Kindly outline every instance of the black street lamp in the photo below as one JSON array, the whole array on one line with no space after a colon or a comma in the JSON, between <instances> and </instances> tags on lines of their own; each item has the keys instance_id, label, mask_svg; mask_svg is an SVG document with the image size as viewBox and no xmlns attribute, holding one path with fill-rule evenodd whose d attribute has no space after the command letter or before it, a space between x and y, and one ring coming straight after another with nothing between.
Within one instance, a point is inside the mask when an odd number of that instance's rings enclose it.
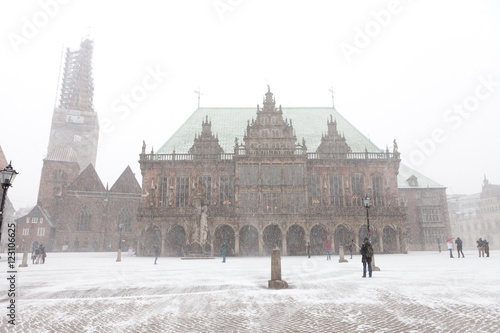
<instances>
[{"instance_id":1,"label":"black street lamp","mask_svg":"<svg viewBox=\"0 0 500 333\"><path fill-rule=\"evenodd\" d=\"M11 187L14 180L18 172L13 169L10 161L9 165L2 170L0 170L0 180L3 191L1 204L0 209L0 240L1 238L2 224L3 220L5 200L7 195L7 190Z\"/></svg>"},{"instance_id":2,"label":"black street lamp","mask_svg":"<svg viewBox=\"0 0 500 333\"><path fill-rule=\"evenodd\" d=\"M363 203L366 209L367 219L367 228L368 238L371 243L370 225L369 220L369 210L371 201L367 194L366 194L364 198L363 199Z\"/></svg>"},{"instance_id":3,"label":"black street lamp","mask_svg":"<svg viewBox=\"0 0 500 333\"><path fill-rule=\"evenodd\" d=\"M370 245L371 243L371 235L370 231L369 214L369 209L371 206L371 201L367 194L366 194L364 198L363 199L363 205L365 206L367 214L367 226L368 238ZM375 256L373 253L372 258L372 270L375 271L380 271L380 268L375 265Z\"/></svg>"}]
</instances>

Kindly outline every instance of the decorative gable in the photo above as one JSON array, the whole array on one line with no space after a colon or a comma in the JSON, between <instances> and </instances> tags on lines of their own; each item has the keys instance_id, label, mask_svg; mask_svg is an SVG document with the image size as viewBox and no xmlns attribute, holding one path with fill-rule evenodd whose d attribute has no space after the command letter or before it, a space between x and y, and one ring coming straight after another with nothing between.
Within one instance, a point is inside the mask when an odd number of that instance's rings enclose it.
<instances>
[{"instance_id":1,"label":"decorative gable","mask_svg":"<svg viewBox=\"0 0 500 333\"><path fill-rule=\"evenodd\" d=\"M200 135L195 137L193 146L189 149L188 153L198 155L218 155L224 153L223 149L220 145L217 137L212 134L211 128L212 124L208 120L208 115L202 123L202 131Z\"/></svg>"},{"instance_id":2,"label":"decorative gable","mask_svg":"<svg viewBox=\"0 0 500 333\"><path fill-rule=\"evenodd\" d=\"M289 151L291 154L295 150L297 141L291 120L284 120L281 105L276 109L275 101L273 95L270 91L270 87L268 85L268 91L265 95L262 110L257 104L257 118L247 122L247 128L244 137L244 146L246 151L252 153L265 153L275 151ZM236 139L235 148L239 147ZM305 146L305 141L302 146Z\"/></svg>"},{"instance_id":3,"label":"decorative gable","mask_svg":"<svg viewBox=\"0 0 500 333\"><path fill-rule=\"evenodd\" d=\"M330 119L327 123L328 129L326 136L322 134L321 142L318 148L317 147L317 152L323 154L333 154L342 156L342 154L346 154L352 151L348 144L347 144L345 136L340 136L337 129L337 123L330 114Z\"/></svg>"}]
</instances>

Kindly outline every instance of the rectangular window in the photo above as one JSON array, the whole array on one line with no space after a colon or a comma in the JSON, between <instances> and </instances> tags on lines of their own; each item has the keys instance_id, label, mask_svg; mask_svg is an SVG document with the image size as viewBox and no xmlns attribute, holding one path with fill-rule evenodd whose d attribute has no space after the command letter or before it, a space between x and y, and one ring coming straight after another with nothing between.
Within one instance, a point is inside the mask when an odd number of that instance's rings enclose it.
<instances>
[{"instance_id":1,"label":"rectangular window","mask_svg":"<svg viewBox=\"0 0 500 333\"><path fill-rule=\"evenodd\" d=\"M26 223L30 223L30 217L27 217L26 219Z\"/></svg>"},{"instance_id":2,"label":"rectangular window","mask_svg":"<svg viewBox=\"0 0 500 333\"><path fill-rule=\"evenodd\" d=\"M444 236L444 229L442 228L423 228L423 242L427 244L432 244L437 243L438 239L442 240L441 241L445 239Z\"/></svg>"},{"instance_id":3,"label":"rectangular window","mask_svg":"<svg viewBox=\"0 0 500 333\"><path fill-rule=\"evenodd\" d=\"M29 228L23 228L22 236L23 235L24 236L28 236L29 234Z\"/></svg>"},{"instance_id":4,"label":"rectangular window","mask_svg":"<svg viewBox=\"0 0 500 333\"><path fill-rule=\"evenodd\" d=\"M166 207L168 204L168 181L167 177L163 176L159 178L158 183L158 192L159 200L158 205L161 207Z\"/></svg>"},{"instance_id":5,"label":"rectangular window","mask_svg":"<svg viewBox=\"0 0 500 333\"><path fill-rule=\"evenodd\" d=\"M176 182L176 206L179 207L184 207L188 206L189 196L189 177L177 177Z\"/></svg>"},{"instance_id":6,"label":"rectangular window","mask_svg":"<svg viewBox=\"0 0 500 333\"><path fill-rule=\"evenodd\" d=\"M199 177L199 184L201 187L202 193L204 194L207 201L205 202L210 205L211 205L211 193L212 189L211 178L210 176L201 176L203 177Z\"/></svg>"},{"instance_id":7,"label":"rectangular window","mask_svg":"<svg viewBox=\"0 0 500 333\"><path fill-rule=\"evenodd\" d=\"M361 175L356 175L351 177L351 184L352 190L351 205L354 206L362 206L363 204L363 198L365 194L364 183L364 177Z\"/></svg>"},{"instance_id":8,"label":"rectangular window","mask_svg":"<svg viewBox=\"0 0 500 333\"><path fill-rule=\"evenodd\" d=\"M319 206L321 203L321 189L320 176L318 175L310 175L308 178L308 197L309 205L312 206Z\"/></svg>"},{"instance_id":9,"label":"rectangular window","mask_svg":"<svg viewBox=\"0 0 500 333\"><path fill-rule=\"evenodd\" d=\"M285 185L302 185L302 164L296 164L292 165L284 165L284 177Z\"/></svg>"},{"instance_id":10,"label":"rectangular window","mask_svg":"<svg viewBox=\"0 0 500 333\"><path fill-rule=\"evenodd\" d=\"M280 193L264 193L263 196L263 209L264 213L280 213L281 211L281 197Z\"/></svg>"},{"instance_id":11,"label":"rectangular window","mask_svg":"<svg viewBox=\"0 0 500 333\"><path fill-rule=\"evenodd\" d=\"M344 205L343 189L342 184L342 176L338 175L335 175L330 177L330 205L336 207L343 207Z\"/></svg>"},{"instance_id":12,"label":"rectangular window","mask_svg":"<svg viewBox=\"0 0 500 333\"><path fill-rule=\"evenodd\" d=\"M32 223L38 223L38 217L33 217L32 219Z\"/></svg>"},{"instance_id":13,"label":"rectangular window","mask_svg":"<svg viewBox=\"0 0 500 333\"><path fill-rule=\"evenodd\" d=\"M250 185L257 185L258 179L258 166L256 165L241 165L239 168L240 184L245 186Z\"/></svg>"},{"instance_id":14,"label":"rectangular window","mask_svg":"<svg viewBox=\"0 0 500 333\"><path fill-rule=\"evenodd\" d=\"M428 223L439 222L441 221L440 213L440 209L439 208L431 207L422 207L421 210L421 216L422 222Z\"/></svg>"},{"instance_id":15,"label":"rectangular window","mask_svg":"<svg viewBox=\"0 0 500 333\"><path fill-rule=\"evenodd\" d=\"M294 164L293 169L294 175L293 177L294 185L302 185L302 164Z\"/></svg>"},{"instance_id":16,"label":"rectangular window","mask_svg":"<svg viewBox=\"0 0 500 333\"><path fill-rule=\"evenodd\" d=\"M41 225L43 223L43 219L44 218L40 217L39 222Z\"/></svg>"},{"instance_id":17,"label":"rectangular window","mask_svg":"<svg viewBox=\"0 0 500 333\"><path fill-rule=\"evenodd\" d=\"M38 231L37 236L44 236L44 234L45 228L38 228Z\"/></svg>"},{"instance_id":18,"label":"rectangular window","mask_svg":"<svg viewBox=\"0 0 500 333\"><path fill-rule=\"evenodd\" d=\"M241 193L240 196L240 212L243 213L257 213L258 209L258 193Z\"/></svg>"},{"instance_id":19,"label":"rectangular window","mask_svg":"<svg viewBox=\"0 0 500 333\"><path fill-rule=\"evenodd\" d=\"M280 185L281 183L281 166L279 165L273 165L272 167L271 165L272 175L272 185Z\"/></svg>"},{"instance_id":20,"label":"rectangular window","mask_svg":"<svg viewBox=\"0 0 500 333\"><path fill-rule=\"evenodd\" d=\"M286 200L285 205L286 212L291 214L296 213L302 213L303 211L304 204L303 203L303 194L301 193L286 193L285 196Z\"/></svg>"},{"instance_id":21,"label":"rectangular window","mask_svg":"<svg viewBox=\"0 0 500 333\"><path fill-rule=\"evenodd\" d=\"M233 178L228 176L222 176L224 177L220 177L219 185L220 189L220 203L218 203L222 206L228 206L232 205L234 200L233 195L234 197L234 192Z\"/></svg>"},{"instance_id":22,"label":"rectangular window","mask_svg":"<svg viewBox=\"0 0 500 333\"><path fill-rule=\"evenodd\" d=\"M373 192L372 198L374 207L375 206L384 206L385 202L384 198L383 181L382 177L378 176L373 176L372 178Z\"/></svg>"},{"instance_id":23,"label":"rectangular window","mask_svg":"<svg viewBox=\"0 0 500 333\"><path fill-rule=\"evenodd\" d=\"M262 165L262 185L272 185L271 168L271 166L269 165Z\"/></svg>"}]
</instances>

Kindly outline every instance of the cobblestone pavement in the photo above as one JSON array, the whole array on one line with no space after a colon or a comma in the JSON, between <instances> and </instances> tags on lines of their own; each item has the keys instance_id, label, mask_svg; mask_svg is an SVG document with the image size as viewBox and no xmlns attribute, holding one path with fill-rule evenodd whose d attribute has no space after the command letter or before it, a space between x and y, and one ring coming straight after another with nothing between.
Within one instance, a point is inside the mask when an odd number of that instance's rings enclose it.
<instances>
[{"instance_id":1,"label":"cobblestone pavement","mask_svg":"<svg viewBox=\"0 0 500 333\"><path fill-rule=\"evenodd\" d=\"M16 327L6 324L6 315L2 316L1 326L13 332L347 332L500 332L500 296L498 260L470 258L470 262L451 263L438 256L437 263L424 270L419 265L431 257L427 254L417 255L381 255L377 262L385 267L371 279L361 279L359 257L346 264L326 262L317 257L309 261L295 257L283 258L283 277L291 284L289 290L269 290L265 287L270 269L252 269L252 265L269 265L269 258L229 258L227 266L220 266L218 261L188 263L172 258L161 258L162 267L156 266L152 270L149 258L130 258L136 265L123 264L119 273L114 273L117 265L97 266L93 272L90 266L63 270L49 265L32 267L33 271L24 271L20 278ZM404 262L408 263L404 271L395 269Z\"/></svg>"}]
</instances>

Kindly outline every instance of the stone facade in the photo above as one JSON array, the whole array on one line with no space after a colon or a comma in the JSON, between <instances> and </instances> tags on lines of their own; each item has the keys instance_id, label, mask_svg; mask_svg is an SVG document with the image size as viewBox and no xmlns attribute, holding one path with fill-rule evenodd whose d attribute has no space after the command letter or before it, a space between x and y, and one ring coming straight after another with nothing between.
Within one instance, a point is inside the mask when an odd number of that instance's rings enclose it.
<instances>
[{"instance_id":1,"label":"stone facade","mask_svg":"<svg viewBox=\"0 0 500 333\"><path fill-rule=\"evenodd\" d=\"M440 246L444 250L446 250L446 239L452 236L450 225L449 216L447 208L446 189L442 188L400 188L399 190L402 204L407 208L408 214L406 222L407 226L408 244L409 250L418 251L430 251L439 250Z\"/></svg>"},{"instance_id":2,"label":"stone facade","mask_svg":"<svg viewBox=\"0 0 500 333\"><path fill-rule=\"evenodd\" d=\"M161 245L161 255L177 256L191 252L219 254L223 243L227 244L228 255L268 255L276 246L285 255L305 255L307 241L311 243L312 253L324 253L324 242L328 239L336 253L340 246L355 242L359 244L367 234L367 212L362 199L367 194L371 199L372 205L368 212L372 242L377 253L392 252L406 252L406 209L399 204L397 176L400 161L398 149L375 152L353 152L345 138L337 129L337 122L331 117L324 125L326 132L316 150L309 153L305 140L298 142L292 121L284 118L281 106L276 107L273 95L268 89L262 109L257 106L255 119L248 119L241 144L236 137L232 153L223 152L208 117L203 121L201 135L197 135L189 152L166 154L147 154L145 145L140 156L143 196L138 213L139 254L152 254L154 244Z\"/></svg>"},{"instance_id":3,"label":"stone facade","mask_svg":"<svg viewBox=\"0 0 500 333\"><path fill-rule=\"evenodd\" d=\"M454 237L459 236L463 241L464 249L476 249L477 245L476 241L480 238L485 239L489 242L490 249L498 249L500 242L500 185L491 184L485 177L483 184L481 193L470 195L456 195L448 197L448 202L450 209L450 219Z\"/></svg>"}]
</instances>

